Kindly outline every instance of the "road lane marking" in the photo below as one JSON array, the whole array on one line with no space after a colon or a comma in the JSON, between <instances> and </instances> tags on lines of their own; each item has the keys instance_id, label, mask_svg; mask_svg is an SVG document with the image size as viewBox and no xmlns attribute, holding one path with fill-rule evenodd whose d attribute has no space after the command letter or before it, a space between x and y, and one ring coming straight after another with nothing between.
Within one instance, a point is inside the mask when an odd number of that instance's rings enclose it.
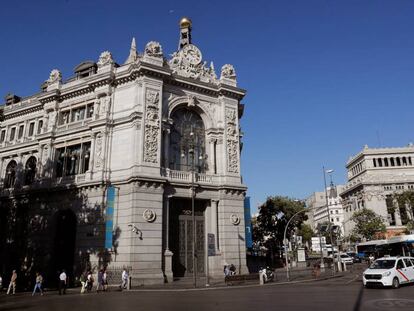
<instances>
[{"instance_id":1,"label":"road lane marking","mask_svg":"<svg viewBox=\"0 0 414 311\"><path fill-rule=\"evenodd\" d=\"M346 281L346 285L347 285L353 282L358 278L359 278L360 275L356 275L354 278L347 282Z\"/></svg>"}]
</instances>

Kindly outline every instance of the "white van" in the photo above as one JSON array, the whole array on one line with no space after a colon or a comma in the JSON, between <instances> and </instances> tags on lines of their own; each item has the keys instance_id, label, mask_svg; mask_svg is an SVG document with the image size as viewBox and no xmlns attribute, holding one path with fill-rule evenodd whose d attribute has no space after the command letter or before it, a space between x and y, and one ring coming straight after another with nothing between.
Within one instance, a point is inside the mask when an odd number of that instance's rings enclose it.
<instances>
[{"instance_id":1,"label":"white van","mask_svg":"<svg viewBox=\"0 0 414 311\"><path fill-rule=\"evenodd\" d=\"M375 285L390 286L394 288L398 288L401 284L414 282L414 258L410 257L402 257L399 256L395 257L386 257L380 258L374 261L369 268L364 271L363 276L363 282L364 286Z\"/></svg>"}]
</instances>

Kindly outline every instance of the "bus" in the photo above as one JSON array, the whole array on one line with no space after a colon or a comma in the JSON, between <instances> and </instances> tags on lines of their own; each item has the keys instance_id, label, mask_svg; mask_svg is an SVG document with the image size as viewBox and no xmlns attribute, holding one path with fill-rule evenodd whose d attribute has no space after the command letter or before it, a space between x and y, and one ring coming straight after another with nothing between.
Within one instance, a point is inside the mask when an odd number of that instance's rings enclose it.
<instances>
[{"instance_id":1,"label":"bus","mask_svg":"<svg viewBox=\"0 0 414 311\"><path fill-rule=\"evenodd\" d=\"M386 240L375 240L357 244L356 248L359 258L366 258L373 254L375 258L382 257L386 255L393 256L409 256L414 257L414 234L407 235L395 236L390 238Z\"/></svg>"}]
</instances>

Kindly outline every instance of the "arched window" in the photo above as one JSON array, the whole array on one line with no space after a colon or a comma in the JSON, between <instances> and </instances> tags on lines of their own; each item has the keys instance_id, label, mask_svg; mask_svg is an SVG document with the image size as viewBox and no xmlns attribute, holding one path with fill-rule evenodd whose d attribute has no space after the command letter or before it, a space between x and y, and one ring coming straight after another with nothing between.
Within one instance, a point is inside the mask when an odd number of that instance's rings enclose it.
<instances>
[{"instance_id":1,"label":"arched window","mask_svg":"<svg viewBox=\"0 0 414 311\"><path fill-rule=\"evenodd\" d=\"M192 169L192 163L196 172L205 172L206 168L205 141L205 133L204 124L200 116L193 111L186 108L182 108L173 112L171 116L173 123L170 139L169 154L169 167L174 170L189 171Z\"/></svg>"},{"instance_id":2,"label":"arched window","mask_svg":"<svg viewBox=\"0 0 414 311\"><path fill-rule=\"evenodd\" d=\"M36 169L37 161L36 157L32 156L27 160L25 167L25 178L24 183L25 185L29 185L33 183L35 178L36 173Z\"/></svg>"},{"instance_id":3,"label":"arched window","mask_svg":"<svg viewBox=\"0 0 414 311\"><path fill-rule=\"evenodd\" d=\"M14 187L15 182L16 178L16 171L17 165L16 161L13 160L7 165L5 179L4 184L4 188L10 188Z\"/></svg>"}]
</instances>

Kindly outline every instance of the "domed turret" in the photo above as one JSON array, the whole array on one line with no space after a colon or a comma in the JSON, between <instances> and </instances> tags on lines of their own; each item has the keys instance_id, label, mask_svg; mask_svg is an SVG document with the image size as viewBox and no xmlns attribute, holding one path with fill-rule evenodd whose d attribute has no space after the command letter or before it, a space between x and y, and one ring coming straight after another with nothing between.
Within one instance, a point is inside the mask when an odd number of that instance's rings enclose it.
<instances>
[{"instance_id":1,"label":"domed turret","mask_svg":"<svg viewBox=\"0 0 414 311\"><path fill-rule=\"evenodd\" d=\"M191 19L187 17L182 17L179 23L180 29L180 39L178 47L179 50L183 48L186 45L191 44L191 30L192 24Z\"/></svg>"},{"instance_id":2,"label":"domed turret","mask_svg":"<svg viewBox=\"0 0 414 311\"><path fill-rule=\"evenodd\" d=\"M192 24L191 20L189 18L185 17L183 17L180 21L179 26L180 24L180 28L191 28Z\"/></svg>"}]
</instances>

